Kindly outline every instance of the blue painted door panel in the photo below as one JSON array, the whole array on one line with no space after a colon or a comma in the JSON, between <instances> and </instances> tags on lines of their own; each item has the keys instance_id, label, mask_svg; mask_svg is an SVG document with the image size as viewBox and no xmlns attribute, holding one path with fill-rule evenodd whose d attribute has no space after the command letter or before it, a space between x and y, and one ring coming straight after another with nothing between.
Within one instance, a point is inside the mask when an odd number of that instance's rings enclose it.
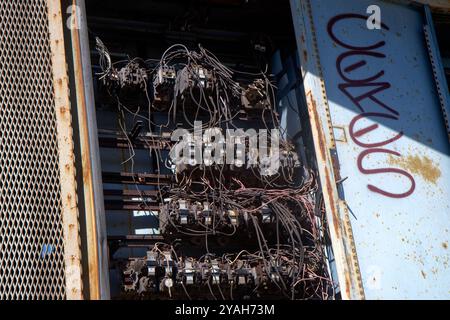
<instances>
[{"instance_id":1,"label":"blue painted door panel","mask_svg":"<svg viewBox=\"0 0 450 320\"><path fill-rule=\"evenodd\" d=\"M421 8L375 0L314 0L310 2L318 50L329 108L329 116L336 144L340 178L347 178L341 185L341 194L352 214L351 222L366 298L373 299L431 298L450 299L450 147L434 80L423 29L426 22ZM366 24L367 8L371 5L377 5L381 10L382 29L369 29Z\"/></svg>"}]
</instances>

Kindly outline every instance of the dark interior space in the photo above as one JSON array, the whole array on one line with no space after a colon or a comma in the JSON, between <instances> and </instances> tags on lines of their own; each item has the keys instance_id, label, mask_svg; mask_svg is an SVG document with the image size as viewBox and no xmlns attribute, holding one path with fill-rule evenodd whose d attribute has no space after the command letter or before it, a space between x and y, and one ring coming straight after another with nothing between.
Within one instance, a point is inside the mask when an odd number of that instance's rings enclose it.
<instances>
[{"instance_id":1,"label":"dark interior space","mask_svg":"<svg viewBox=\"0 0 450 320\"><path fill-rule=\"evenodd\" d=\"M196 47L198 43L214 53L225 62L238 68L253 71L264 63L273 53L277 48L294 49L295 45L290 9L288 1L222 1L215 0L201 1L162 1L134 0L132 5L124 6L121 0L103 1L89 0L87 4L88 21L91 35L100 37L108 46L112 55L122 56L159 57L167 47L175 43L182 43L191 48ZM96 47L93 41L91 48Z\"/></svg>"},{"instance_id":2,"label":"dark interior space","mask_svg":"<svg viewBox=\"0 0 450 320\"><path fill-rule=\"evenodd\" d=\"M243 227L233 236L192 237L177 233L178 229L161 228L161 217L164 211L152 197L160 191L160 182L169 181L172 171L163 165L168 155L165 150L149 154L144 145L146 134L157 130L151 124L148 133L143 130L137 133L132 152L123 144L119 148L113 135L130 136L143 115L148 116L152 123L165 123L164 112L146 110L146 99L156 93L150 90L143 94L125 90L119 96L120 104L128 105L124 116L120 114L121 109L102 80L102 54L98 49L98 37L107 49L114 66L120 68L137 58L140 64L153 75L167 49L176 45L194 51L207 49L225 66L233 71L233 80L245 86L251 84L255 77L264 73L274 86L273 109L283 124L283 135L293 143L294 150L306 164L305 151L313 159L313 147L306 151L302 137L308 127L300 88L298 59L289 1L222 1L218 0L200 1L133 1L133 5L124 5L124 1L99 1L89 0L86 5L93 73L102 167L110 261L111 298L130 298L121 291L124 286L124 266L130 259L146 255L146 251L157 240L175 244L178 254L203 258L208 258L211 252L220 257L230 253L235 254L244 249L253 252L258 249L259 235L251 226ZM210 299L218 294L237 298L260 297L278 299L287 296L279 294L276 287L268 283L262 295L250 286L239 286L233 290L233 285L211 290L204 286L190 292L193 297ZM243 178L247 187L264 187L259 180L244 170L190 173L189 179L213 179L217 175L228 188L234 185L233 177ZM277 127L278 120L269 117L262 121L256 113L244 119L233 118L233 124L243 128ZM273 225L263 225L260 230L268 244L279 244L286 236L277 232ZM328 295L334 290L326 284L328 289L319 290L311 288L294 290L300 297ZM190 117L183 108L184 117L179 118L181 111L177 112L176 122L168 128L169 133ZM297 181L312 179L302 168L296 173ZM318 274L327 274L326 265L314 260ZM136 188L133 174L141 172L144 181ZM315 247L316 243L306 236L302 241L305 246ZM171 298L186 298L185 290L172 293ZM297 218L301 224L308 225L310 217ZM300 119L306 122L301 131ZM192 187L200 193L203 187ZM316 286L323 286L320 278ZM323 213L318 205L318 216ZM159 177L157 183L152 182L155 177ZM299 214L303 211L297 208Z\"/></svg>"}]
</instances>

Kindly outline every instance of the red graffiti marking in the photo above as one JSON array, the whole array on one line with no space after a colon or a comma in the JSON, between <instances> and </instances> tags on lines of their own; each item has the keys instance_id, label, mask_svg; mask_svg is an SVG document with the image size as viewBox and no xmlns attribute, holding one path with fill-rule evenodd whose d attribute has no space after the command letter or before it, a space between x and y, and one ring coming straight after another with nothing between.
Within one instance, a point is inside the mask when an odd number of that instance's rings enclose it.
<instances>
[{"instance_id":1,"label":"red graffiti marking","mask_svg":"<svg viewBox=\"0 0 450 320\"><path fill-rule=\"evenodd\" d=\"M352 83L343 83L338 85L338 87L361 111L365 111L364 110L360 103L365 99L370 99L378 105L396 115L400 114L394 109L379 101L374 95L391 87L390 83L386 82L371 83L359 82L354 82ZM365 93L355 97L352 93L347 90L347 88L361 88L364 87L377 87Z\"/></svg>"},{"instance_id":2,"label":"red graffiti marking","mask_svg":"<svg viewBox=\"0 0 450 320\"><path fill-rule=\"evenodd\" d=\"M409 179L411 183L409 190L403 193L398 194L385 191L377 187L370 184L366 187L370 190L374 192L379 193L385 196L395 198L402 198L410 196L414 192L415 188L415 181L411 174L403 170L395 168L366 169L362 165L362 161L366 155L373 153L384 153L391 154L397 156L401 156L401 154L395 151L379 148L365 150L359 154L357 161L358 168L362 174L376 174L395 173L403 175Z\"/></svg>"},{"instance_id":3,"label":"red graffiti marking","mask_svg":"<svg viewBox=\"0 0 450 320\"><path fill-rule=\"evenodd\" d=\"M342 79L347 82L352 83L370 83L376 80L384 75L384 71L382 70L377 73L371 77L364 79L351 79L344 75L341 68L342 62L344 59L350 56L359 56L363 55L376 57L381 58L385 58L386 56L384 54L376 52L364 51L353 50L351 51L345 52L339 55L336 62L337 70ZM367 64L366 60L360 60L360 61L348 67L343 71L349 73Z\"/></svg>"},{"instance_id":4,"label":"red graffiti marking","mask_svg":"<svg viewBox=\"0 0 450 320\"><path fill-rule=\"evenodd\" d=\"M382 41L366 46L358 46L354 44L350 44L338 38L334 31L334 27L337 22L350 19L361 19L366 21L367 17L363 15L349 13L347 14L337 15L330 20L327 27L328 34L335 43L349 50L337 56L336 65L336 69L340 77L345 82L338 84L338 88L361 112L352 119L349 125L349 133L351 138L355 144L366 149L359 154L357 158L357 166L359 171L364 174L380 174L395 173L406 177L410 182L410 186L407 191L400 193L393 193L384 190L371 184L366 185L369 190L387 197L396 198L404 198L409 196L414 192L416 184L412 175L404 170L396 168L387 168L367 169L363 167L362 162L367 155L374 153L382 153L401 157L400 153L388 149L380 148L388 145L402 138L404 132L400 132L393 137L387 138L385 140L372 143L365 143L361 141L361 137L379 128L379 124L373 124L361 129L355 131L355 125L359 120L370 117L378 117L395 120L399 120L400 113L392 107L381 101L376 95L390 88L391 84L389 82L381 80L385 73L383 69L366 78L360 79L350 78L350 74L354 71L366 65L367 61L363 57L370 57L378 59L382 59L387 58L385 54L373 50L382 48L386 43ZM389 114L378 112L365 112L362 102L367 99L370 100L377 106L389 112ZM350 57L355 57L361 59L356 62L346 67L342 67L344 60ZM351 88L368 89L356 95L350 91ZM383 22L381 25L384 30L390 30Z\"/></svg>"},{"instance_id":5,"label":"red graffiti marking","mask_svg":"<svg viewBox=\"0 0 450 320\"><path fill-rule=\"evenodd\" d=\"M364 47L358 46L354 46L341 41L336 37L334 33L333 28L336 23L341 20L352 19L361 19L367 22L367 16L351 13L346 14L338 15L330 20L328 24L327 29L328 33L333 40L338 44L343 47L352 50L373 50L381 47L385 45L385 41L381 41L373 45ZM389 31L389 28L383 23L381 23L382 28Z\"/></svg>"},{"instance_id":6,"label":"red graffiti marking","mask_svg":"<svg viewBox=\"0 0 450 320\"><path fill-rule=\"evenodd\" d=\"M358 140L358 138L378 128L379 126L378 124L374 124L370 126L360 130L354 133L354 127L357 121L364 118L371 117L380 117L394 119L398 119L395 117L387 114L379 113L361 113L352 119L349 125L349 132L352 139L356 144L362 147L369 148L374 148L384 146L395 141L399 139L403 136L403 132L398 133L395 137L380 142L374 143L364 143Z\"/></svg>"}]
</instances>

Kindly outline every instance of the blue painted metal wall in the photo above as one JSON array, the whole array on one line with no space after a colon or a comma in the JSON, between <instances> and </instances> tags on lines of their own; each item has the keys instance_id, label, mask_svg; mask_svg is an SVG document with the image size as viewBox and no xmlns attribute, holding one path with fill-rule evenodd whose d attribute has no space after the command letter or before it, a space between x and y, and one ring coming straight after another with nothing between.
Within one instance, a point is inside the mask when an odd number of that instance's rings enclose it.
<instances>
[{"instance_id":1,"label":"blue painted metal wall","mask_svg":"<svg viewBox=\"0 0 450 320\"><path fill-rule=\"evenodd\" d=\"M293 14L303 71L307 98L317 96L317 104L310 103L310 114L316 113L326 141L326 152L335 165L332 171L338 198L333 200L343 202L350 213L352 240L343 246L337 245L337 254L342 255L356 248L357 258L365 297L370 299L435 298L450 298L450 148L423 28L426 23L423 8L375 0L313 0L293 0ZM367 9L371 5L377 5L381 10L382 29L371 29L366 26ZM347 278L346 257L342 257L340 281L345 287ZM338 215L336 230L343 228L342 215ZM350 237L337 231L333 240L337 243L341 237ZM321 173L322 184L328 171L324 167ZM320 138L315 137L316 150L320 150ZM350 290L346 297L356 297ZM325 86L321 87L321 78ZM347 248L348 243L354 248Z\"/></svg>"}]
</instances>

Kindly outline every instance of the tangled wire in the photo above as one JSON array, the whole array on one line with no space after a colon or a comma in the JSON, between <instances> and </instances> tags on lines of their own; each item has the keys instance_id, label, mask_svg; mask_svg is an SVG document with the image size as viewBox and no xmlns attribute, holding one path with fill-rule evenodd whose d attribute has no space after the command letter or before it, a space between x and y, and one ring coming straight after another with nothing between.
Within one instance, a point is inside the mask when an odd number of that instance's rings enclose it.
<instances>
[{"instance_id":1,"label":"tangled wire","mask_svg":"<svg viewBox=\"0 0 450 320\"><path fill-rule=\"evenodd\" d=\"M176 234L204 239L206 253L199 257L186 257L170 243L158 243L152 246L149 252L157 254L161 265L168 264L170 259L176 262L177 273L168 265L158 284L141 270L142 259L133 260L128 266L127 273L133 275L130 287L144 292L152 285L167 289L172 296L172 281L182 286L187 298L192 298L186 287L187 279L191 269L200 274L212 297L216 299L211 283L216 285L221 297L225 299L223 292L227 291L232 299L239 271L246 270L253 276L253 292L259 292L264 284L270 282L286 297L293 299L327 299L334 296L334 289L328 268L323 216L321 211L318 217L316 200L318 192L315 174L300 164L293 143L289 141L287 132L281 127L276 110L275 89L266 71L256 74L242 73L251 78L247 84L238 83L234 78L239 72L226 66L212 53L200 46L197 51L192 51L182 44L176 44L168 48L158 60L137 58L113 64L109 51L98 37L96 41L101 71L98 75L117 105L120 134L126 141L130 156L122 163L131 163L130 172L134 173L135 137L127 126L127 119L143 123L147 133L138 135L149 151L149 159L156 159L156 172L160 174L164 170L174 173L174 180L169 186L160 184L159 177L156 186L161 212L166 211L167 216L160 220L160 229L169 228ZM236 129L243 113L255 116L257 122L270 133L272 129L279 129L284 137L280 143L280 153L283 158L282 166L271 175L263 175L257 167L237 168L222 164L188 166L182 170L174 165L163 151L173 148L173 143L162 140L163 133L172 131L181 122L192 130L196 120L202 120L202 129L215 128ZM242 229L238 222L239 218L246 223L245 232L253 234L257 250L252 252L247 250L219 255L209 249L208 242L211 236L233 237ZM141 94L145 99L132 106L124 102L123 91L131 88ZM215 281L212 271L216 266L226 274L227 282ZM150 207L148 197L142 193L139 181L135 181L134 185L141 195L142 208ZM269 216L270 224L275 236L268 237L263 224L265 215ZM181 210L187 211L193 216L190 223L180 222ZM164 121L155 121L155 114L167 116ZM187 202L190 208L181 208L179 201ZM206 277L202 270L209 270ZM190 260L188 269L185 262Z\"/></svg>"}]
</instances>

